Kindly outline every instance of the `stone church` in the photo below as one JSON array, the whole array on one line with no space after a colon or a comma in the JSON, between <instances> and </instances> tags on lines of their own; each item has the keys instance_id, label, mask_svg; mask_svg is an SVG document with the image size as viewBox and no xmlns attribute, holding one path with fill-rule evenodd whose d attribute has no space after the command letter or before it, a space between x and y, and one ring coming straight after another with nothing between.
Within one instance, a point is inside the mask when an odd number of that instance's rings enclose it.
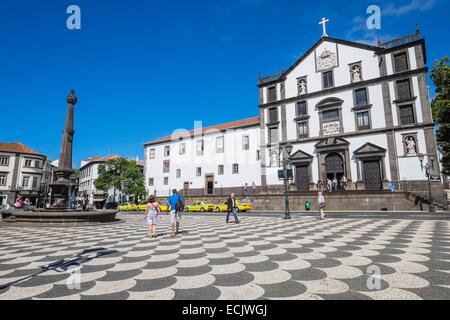
<instances>
[{"instance_id":1,"label":"stone church","mask_svg":"<svg viewBox=\"0 0 450 320\"><path fill-rule=\"evenodd\" d=\"M415 34L377 45L369 45L330 37L325 34L286 71L258 79L259 101L259 117L216 126L200 130L193 130L145 143L146 165L146 176L150 192L166 196L171 188L183 189L197 195L219 195L233 191L240 193L245 184L268 193L282 189L283 182L279 180L280 160L283 156L280 152L280 146L293 145L293 150L289 158L293 171L292 191L303 192L317 190L318 180L347 178L347 189L358 190L382 190L392 188L400 189L405 183L426 186L427 178L421 168L420 155L438 157L426 75L428 71L425 42L418 29ZM439 162L434 161L431 175L439 176Z\"/></svg>"}]
</instances>

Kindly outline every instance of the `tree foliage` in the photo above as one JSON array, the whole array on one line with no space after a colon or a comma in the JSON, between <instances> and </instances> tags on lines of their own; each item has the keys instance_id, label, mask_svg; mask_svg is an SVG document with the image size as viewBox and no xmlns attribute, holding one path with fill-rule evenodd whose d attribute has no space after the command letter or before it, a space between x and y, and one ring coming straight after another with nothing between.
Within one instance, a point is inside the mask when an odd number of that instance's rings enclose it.
<instances>
[{"instance_id":1,"label":"tree foliage","mask_svg":"<svg viewBox=\"0 0 450 320\"><path fill-rule=\"evenodd\" d=\"M436 96L432 103L432 107L434 119L439 124L439 129L437 133L437 143L442 147L444 154L442 162L443 170L444 174L450 174L450 60L447 56L436 62L431 72L431 77L436 87Z\"/></svg>"},{"instance_id":2,"label":"tree foliage","mask_svg":"<svg viewBox=\"0 0 450 320\"><path fill-rule=\"evenodd\" d=\"M105 165L99 165L99 175L94 184L97 189L107 192L109 190L113 188L118 191L130 196L141 197L146 195L147 191L145 187L145 178L135 161L131 161L124 158L117 158L108 161Z\"/></svg>"}]
</instances>

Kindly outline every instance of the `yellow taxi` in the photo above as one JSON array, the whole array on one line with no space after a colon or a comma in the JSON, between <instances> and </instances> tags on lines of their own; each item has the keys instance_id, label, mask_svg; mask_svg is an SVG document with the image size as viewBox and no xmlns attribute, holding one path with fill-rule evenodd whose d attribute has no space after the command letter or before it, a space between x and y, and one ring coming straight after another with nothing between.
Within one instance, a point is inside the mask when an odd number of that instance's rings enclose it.
<instances>
[{"instance_id":1,"label":"yellow taxi","mask_svg":"<svg viewBox=\"0 0 450 320\"><path fill-rule=\"evenodd\" d=\"M238 200L236 202L238 212L246 212L252 210L252 205L253 204L249 203L242 202ZM227 200L221 204L215 206L214 211L218 213L223 212L227 212L228 210Z\"/></svg>"},{"instance_id":2,"label":"yellow taxi","mask_svg":"<svg viewBox=\"0 0 450 320\"><path fill-rule=\"evenodd\" d=\"M185 212L211 212L215 209L216 205L212 204L205 202L195 202L185 207Z\"/></svg>"},{"instance_id":3,"label":"yellow taxi","mask_svg":"<svg viewBox=\"0 0 450 320\"><path fill-rule=\"evenodd\" d=\"M135 205L137 204L131 204L129 202L122 206L119 206L118 209L120 211L125 211L129 212L138 211L146 211L147 209L147 205L145 204Z\"/></svg>"}]
</instances>

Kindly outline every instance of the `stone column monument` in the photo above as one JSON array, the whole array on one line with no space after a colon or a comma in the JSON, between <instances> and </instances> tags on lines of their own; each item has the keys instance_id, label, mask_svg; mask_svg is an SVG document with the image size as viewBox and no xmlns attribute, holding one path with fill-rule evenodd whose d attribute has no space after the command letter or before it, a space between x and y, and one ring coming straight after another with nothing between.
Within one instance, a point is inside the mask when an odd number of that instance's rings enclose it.
<instances>
[{"instance_id":1,"label":"stone column monument","mask_svg":"<svg viewBox=\"0 0 450 320\"><path fill-rule=\"evenodd\" d=\"M51 195L52 201L50 210L55 209L60 210L69 209L69 198L71 194L71 190L75 186L70 179L74 172L72 165L72 154L74 133L75 133L73 124L74 120L74 108L77 102L77 98L75 95L75 91L72 89L69 96L66 99L68 107L65 126L63 134L58 167L55 173L55 181L50 185L51 189Z\"/></svg>"}]
</instances>

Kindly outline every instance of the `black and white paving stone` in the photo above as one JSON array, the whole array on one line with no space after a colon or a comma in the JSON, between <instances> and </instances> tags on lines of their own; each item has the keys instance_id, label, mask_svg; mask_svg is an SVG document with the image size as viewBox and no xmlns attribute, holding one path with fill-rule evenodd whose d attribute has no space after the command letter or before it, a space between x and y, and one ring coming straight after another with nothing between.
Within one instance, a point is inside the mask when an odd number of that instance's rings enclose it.
<instances>
[{"instance_id":1,"label":"black and white paving stone","mask_svg":"<svg viewBox=\"0 0 450 320\"><path fill-rule=\"evenodd\" d=\"M43 266L61 259L67 259L86 249L102 247L118 252L82 264L79 274L80 284L78 288L68 288L69 273L50 271L16 284L0 291L0 300L17 299L148 299L155 300L278 299L450 299L450 221L443 219L391 219L374 217L319 220L313 217L299 217L286 221L274 216L243 216L241 224L224 224L224 216L184 216L182 222L182 234L172 240L168 227L168 218L164 216L158 227L160 238L151 240L148 236L147 226L142 215L120 215L126 222L121 224L70 228L22 228L7 226L0 226L0 285L12 282L39 271ZM372 277L372 267L381 272L380 278ZM368 286L378 279L376 288Z\"/></svg>"}]
</instances>

